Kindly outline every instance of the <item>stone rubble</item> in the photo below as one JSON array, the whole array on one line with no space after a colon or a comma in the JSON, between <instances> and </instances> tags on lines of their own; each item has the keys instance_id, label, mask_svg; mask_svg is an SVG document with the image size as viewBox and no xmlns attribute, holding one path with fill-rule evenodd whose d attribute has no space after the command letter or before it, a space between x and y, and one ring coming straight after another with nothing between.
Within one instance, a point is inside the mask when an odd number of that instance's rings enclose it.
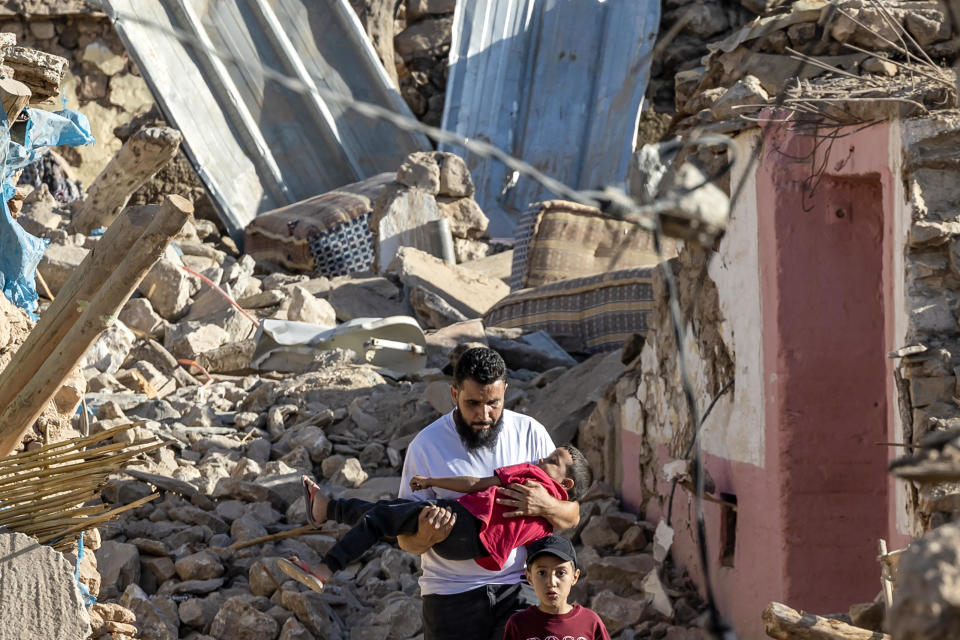
<instances>
[{"instance_id":1,"label":"stone rubble","mask_svg":"<svg viewBox=\"0 0 960 640\"><path fill-rule=\"evenodd\" d=\"M103 500L119 506L159 491L163 496L102 526L81 565L80 579L102 603L90 613L94 639L111 639L366 638L392 640L422 637L416 558L388 544L379 545L337 577L323 596L309 592L277 570L275 559L295 554L309 562L318 562L344 528L331 523L320 531L256 541L306 524L300 476L306 474L340 495L377 499L396 496L405 449L416 432L449 409L450 362L466 343L490 344L504 353L510 372L507 407L540 416L559 440L571 440L601 395L584 392L584 380L599 385L622 370L618 353L579 362L544 334L484 327L479 316L510 290L503 280L463 265L449 264L413 248L401 248L385 274L360 273L331 279L271 271L232 251L220 235L199 220L190 222L82 362L87 414L61 418L75 429L96 432L133 421L138 426L115 437L116 443L146 442L158 437L169 443L113 478L103 491ZM594 498L583 505L584 518L577 537L588 578L577 587L577 601L596 607L621 637L676 637L697 625L701 604L691 584L670 566L653 561L653 526L623 512L611 494L598 487ZM405 375L375 368L354 352L338 350L318 354L310 370L293 375L250 368L257 330L251 319L289 319L331 326L350 318L414 314L427 331L431 368ZM71 221L68 207L39 198L26 198L21 218L46 221L52 247L95 248L99 237L59 233ZM473 184L460 158L440 153L424 164L445 199L469 199ZM475 241L485 229L485 217L469 213L455 222L457 233ZM192 273L202 274L235 300L243 313ZM650 575L656 570L667 587L669 608ZM74 405L84 391L82 382L74 382ZM550 400L560 394L572 401L561 405Z\"/></svg>"}]
</instances>

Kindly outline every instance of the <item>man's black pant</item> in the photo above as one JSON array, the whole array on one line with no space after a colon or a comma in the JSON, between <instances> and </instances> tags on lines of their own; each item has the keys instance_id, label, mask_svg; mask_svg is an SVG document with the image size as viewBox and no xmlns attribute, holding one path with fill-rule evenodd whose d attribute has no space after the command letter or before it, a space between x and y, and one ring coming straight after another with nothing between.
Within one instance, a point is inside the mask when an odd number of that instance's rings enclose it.
<instances>
[{"instance_id":1,"label":"man's black pant","mask_svg":"<svg viewBox=\"0 0 960 640\"><path fill-rule=\"evenodd\" d=\"M331 499L328 508L328 517L336 522L352 525L352 529L343 536L324 558L324 563L333 571L341 570L383 538L416 533L421 510L430 505L451 509L457 518L449 537L431 548L441 556L449 560L468 560L490 555L479 539L481 522L457 501L445 499L418 501L402 499L382 500L375 503L357 499Z\"/></svg>"},{"instance_id":2,"label":"man's black pant","mask_svg":"<svg viewBox=\"0 0 960 640\"><path fill-rule=\"evenodd\" d=\"M532 587L525 583L510 585L489 585L458 594L448 595L423 595L423 610L424 640L502 640L507 620L515 613L539 602Z\"/></svg>"}]
</instances>

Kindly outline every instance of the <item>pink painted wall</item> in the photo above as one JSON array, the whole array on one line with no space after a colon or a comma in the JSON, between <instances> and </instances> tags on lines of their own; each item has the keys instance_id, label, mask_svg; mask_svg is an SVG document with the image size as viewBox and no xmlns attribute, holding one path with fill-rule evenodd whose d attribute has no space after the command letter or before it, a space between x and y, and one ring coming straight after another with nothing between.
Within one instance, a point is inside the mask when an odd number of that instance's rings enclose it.
<instances>
[{"instance_id":1,"label":"pink painted wall","mask_svg":"<svg viewBox=\"0 0 960 640\"><path fill-rule=\"evenodd\" d=\"M759 613L773 599L797 608L824 613L843 611L851 604L871 600L879 590L879 569L875 558L877 538L885 537L897 546L905 538L895 533L891 479L885 470L893 452L874 443L896 438L892 365L885 353L896 346L893 331L893 277L895 193L888 125L878 125L820 146L811 164L814 139L771 129L756 171L759 269L762 320L763 376L765 462L762 466L731 461L706 453L705 462L720 491L738 496L736 549L733 567L720 567L720 508L708 502L705 509L713 586L722 613L733 621L741 638L764 638ZM693 526L693 500L680 489L674 498L675 558L700 579ZM641 435L623 431L623 497L626 504L638 508L643 498L637 461L642 447ZM826 167L812 194L808 191L812 165ZM662 497L669 494L669 486L648 477ZM659 451L661 463L669 459L665 450ZM660 517L655 506L646 515Z\"/></svg>"}]
</instances>

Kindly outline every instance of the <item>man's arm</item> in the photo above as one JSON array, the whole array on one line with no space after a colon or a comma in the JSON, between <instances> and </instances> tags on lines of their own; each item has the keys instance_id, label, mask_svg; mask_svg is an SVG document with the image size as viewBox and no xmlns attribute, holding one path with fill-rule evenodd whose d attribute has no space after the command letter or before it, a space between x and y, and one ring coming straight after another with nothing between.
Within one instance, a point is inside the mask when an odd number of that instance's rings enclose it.
<instances>
[{"instance_id":1,"label":"man's arm","mask_svg":"<svg viewBox=\"0 0 960 640\"><path fill-rule=\"evenodd\" d=\"M572 501L560 500L551 496L543 485L533 480L528 480L523 483L512 483L500 489L498 493L497 503L509 506L515 507L514 511L503 513L504 517L531 516L541 516L548 520L556 532L574 527L580 522L579 503Z\"/></svg>"},{"instance_id":2,"label":"man's arm","mask_svg":"<svg viewBox=\"0 0 960 640\"><path fill-rule=\"evenodd\" d=\"M418 521L418 529L416 533L397 536L398 546L406 552L416 555L420 555L426 552L434 545L446 539L450 535L457 516L450 511L433 505L431 505L421 510Z\"/></svg>"},{"instance_id":3,"label":"man's arm","mask_svg":"<svg viewBox=\"0 0 960 640\"><path fill-rule=\"evenodd\" d=\"M493 486L501 486L499 476L494 475L482 478L463 476L432 478L421 476L414 476L410 482L411 490L416 491L434 487L462 493L470 493L483 490Z\"/></svg>"}]
</instances>

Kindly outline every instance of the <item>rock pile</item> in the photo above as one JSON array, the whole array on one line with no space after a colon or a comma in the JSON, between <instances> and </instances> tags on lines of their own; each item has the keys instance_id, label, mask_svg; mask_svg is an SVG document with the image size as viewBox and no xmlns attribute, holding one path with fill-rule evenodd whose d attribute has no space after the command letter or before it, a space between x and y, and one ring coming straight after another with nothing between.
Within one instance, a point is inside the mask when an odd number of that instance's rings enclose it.
<instances>
[{"instance_id":1,"label":"rock pile","mask_svg":"<svg viewBox=\"0 0 960 640\"><path fill-rule=\"evenodd\" d=\"M442 118L447 77L447 61L449 53L455 0L407 0L402 5L402 13L398 16L399 27L394 40L396 68L402 97L415 115L426 124L439 126Z\"/></svg>"},{"instance_id":2,"label":"rock pile","mask_svg":"<svg viewBox=\"0 0 960 640\"><path fill-rule=\"evenodd\" d=\"M544 334L534 341L519 330L485 328L479 316L510 290L501 279L484 275L475 264L450 264L410 247L399 249L384 274L362 273L330 279L263 270L206 220L190 221L82 362L86 411L72 420L76 430L96 432L133 421L138 425L115 438L119 444L161 439L169 443L109 482L102 495L111 504L125 504L159 490L164 497L132 510L87 539L79 578L104 604L91 612L93 638L116 639L362 638L396 640L420 635L417 558L382 544L340 575L325 595L305 591L277 570L276 559L294 554L315 563L341 533L339 526L307 531L300 476L309 474L337 494L375 499L396 495L405 448L418 430L449 409L449 364L462 343L489 344L503 353L510 369L507 407L540 416L558 440L574 439L579 422L593 409L593 387L602 388L622 370L619 353L595 356L579 364ZM696 622L700 603L682 576L663 570L667 592L657 586L650 526L623 512L613 496L596 489L577 532L588 577L578 588L578 600L598 608L619 637L683 637L683 628ZM348 318L414 314L427 330L428 368L409 375L372 367L361 354L341 349L315 351L306 369L293 375L251 368L258 323L269 318L332 326ZM69 231L71 210L41 189L25 199L17 221L52 242L38 270L54 294L100 239ZM423 165L436 171L439 207L469 198L470 177L454 158L429 155ZM475 238L483 229L482 211L477 216L451 219L457 234ZM410 164L398 174L398 189L414 189L406 184L421 167Z\"/></svg>"}]
</instances>

